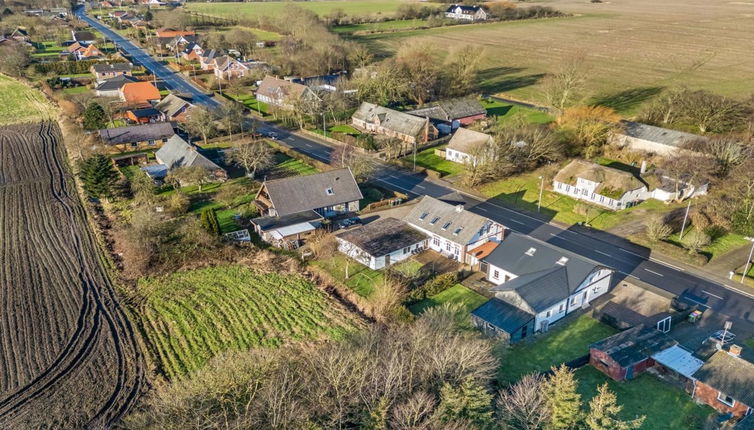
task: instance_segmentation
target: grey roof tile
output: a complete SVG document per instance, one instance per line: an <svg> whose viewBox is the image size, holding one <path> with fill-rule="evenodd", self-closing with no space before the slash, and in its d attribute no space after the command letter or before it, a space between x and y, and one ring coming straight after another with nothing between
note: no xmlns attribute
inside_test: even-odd
<svg viewBox="0 0 754 430"><path fill-rule="evenodd" d="M459 244L468 244L471 240L485 225L489 221L485 217L469 212L460 205L453 205L429 196L424 196L420 202L416 204L404 219L408 223Z"/></svg>
<svg viewBox="0 0 754 430"><path fill-rule="evenodd" d="M104 143L111 145L138 142L152 140L166 139L175 135L173 127L170 123L157 123L131 126L103 129L98 131L100 137Z"/></svg>
<svg viewBox="0 0 754 430"><path fill-rule="evenodd" d="M380 257L405 248L427 239L425 234L415 229L403 221L390 217L388 217L344 232L337 235L337 237L353 244L370 255L376 257Z"/></svg>
<svg viewBox="0 0 754 430"><path fill-rule="evenodd" d="M278 215L283 216L316 209L359 200L363 198L362 194L350 170L346 168L329 171L311 175L297 176L266 181L264 185Z"/></svg>

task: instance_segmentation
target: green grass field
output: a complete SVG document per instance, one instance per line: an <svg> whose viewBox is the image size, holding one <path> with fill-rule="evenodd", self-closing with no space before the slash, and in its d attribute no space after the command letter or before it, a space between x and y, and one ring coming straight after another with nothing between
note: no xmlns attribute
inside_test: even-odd
<svg viewBox="0 0 754 430"><path fill-rule="evenodd" d="M618 403L624 407L619 416L624 419L633 419L644 414L647 418L641 428L648 430L660 429L671 430L700 430L704 428L706 419L714 412L712 408L696 404L687 393L680 389L660 380L652 375L644 374L633 380L625 382L615 382L591 366L587 366L576 371L575 375L578 380L578 390L581 395L585 408L588 408L588 402L597 392L598 386L607 382L610 389L616 394Z"/></svg>
<svg viewBox="0 0 754 430"><path fill-rule="evenodd" d="M275 153L275 165L274 169L286 175L308 175L320 172L317 169L302 161L291 157L283 153Z"/></svg>
<svg viewBox="0 0 754 430"><path fill-rule="evenodd" d="M314 261L312 264L326 272L355 292L360 296L368 299L374 290L375 286L379 285L384 282L384 275L348 258L341 254L327 259ZM348 279L346 279L346 266L348 269Z"/></svg>
<svg viewBox="0 0 754 430"><path fill-rule="evenodd" d="M235 18L249 18L263 16L277 16L293 5L310 10L321 16L326 15L335 10L340 9L350 16L392 16L401 4L406 3L406 0L366 0L336 1L329 0L325 1L299 2L270 1L250 3L224 3L220 2L204 3L193 2L186 5L189 10L210 15Z"/></svg>
<svg viewBox="0 0 754 430"><path fill-rule="evenodd" d="M407 20L394 20L381 22L358 24L353 24L337 26L332 29L335 33L345 34L352 33L371 32L388 31L405 30L419 28L427 24L425 21L420 19L409 19Z"/></svg>
<svg viewBox="0 0 754 430"><path fill-rule="evenodd" d="M266 116L269 112L269 106L265 103L257 101L253 92L249 89L248 91L244 91L239 93L233 93L225 92L224 95L229 98L244 104L248 108L258 112Z"/></svg>
<svg viewBox="0 0 754 430"><path fill-rule="evenodd" d="M54 119L55 115L55 109L49 103L43 94L39 91L30 87L19 81L4 75L0 74L0 125L5 125L19 123L27 123L40 121Z"/></svg>
<svg viewBox="0 0 754 430"><path fill-rule="evenodd" d="M358 326L352 316L343 308L305 279L289 274L262 273L240 266L223 266L176 273L163 277L142 279L138 283L138 291L146 298L140 313L145 335L156 359L169 378L179 377L202 367L210 358L223 351L231 349L241 350L256 347L275 347L289 341L339 337Z"/></svg>
<svg viewBox="0 0 754 430"><path fill-rule="evenodd" d="M447 160L439 156L434 154L435 149L442 149L445 147L442 146L430 148L417 152L416 157L416 165L421 167L439 172L443 176L457 175L464 171L464 165L462 164ZM404 165L412 167L413 165L413 155L409 155L399 159Z"/></svg>
<svg viewBox="0 0 754 430"><path fill-rule="evenodd" d="M548 333L542 335L534 340L525 341L501 351L501 365L498 372L498 379L502 385L511 384L527 373L547 371L552 367L576 359L589 353L589 345L616 333L614 329L586 315L582 315L575 320L560 321L557 325L553 326Z"/></svg>
<svg viewBox="0 0 754 430"><path fill-rule="evenodd" d="M521 117L528 123L537 124L548 124L555 120L551 115L541 111L496 100L482 100L482 104L490 117L497 117L499 122L504 123L510 122L516 118Z"/></svg>
<svg viewBox="0 0 754 430"><path fill-rule="evenodd" d="M470 312L488 300L487 298L460 284L457 284L452 287L436 295L427 298L411 305L409 309L414 315L419 315L427 309L433 307L447 304L458 305L466 312Z"/></svg>

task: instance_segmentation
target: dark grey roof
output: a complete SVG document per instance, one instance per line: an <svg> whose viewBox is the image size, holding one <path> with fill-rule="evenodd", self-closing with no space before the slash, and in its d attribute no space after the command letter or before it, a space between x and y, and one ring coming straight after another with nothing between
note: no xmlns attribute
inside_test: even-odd
<svg viewBox="0 0 754 430"><path fill-rule="evenodd" d="M466 5L460 5L456 4L451 6L445 11L449 13L454 13L456 8L461 8L462 12L465 14L473 14L477 12L482 7L476 5L472 6Z"/></svg>
<svg viewBox="0 0 754 430"><path fill-rule="evenodd" d="M754 430L754 414L751 414L746 416L735 425L734 428L736 430Z"/></svg>
<svg viewBox="0 0 754 430"><path fill-rule="evenodd" d="M157 116L161 114L161 112L153 107L148 107L150 108L135 109L131 111L136 118L142 117L146 117Z"/></svg>
<svg viewBox="0 0 754 430"><path fill-rule="evenodd" d="M486 110L479 100L475 97L465 97L461 98L449 99L430 103L420 108L406 113L421 117L427 117L438 120L450 122L458 119L485 114Z"/></svg>
<svg viewBox="0 0 754 430"><path fill-rule="evenodd" d="M179 136L174 134L155 154L155 157L170 170L178 168L193 167L201 167L209 171L223 170L213 162L198 152L196 148L188 143Z"/></svg>
<svg viewBox="0 0 754 430"><path fill-rule="evenodd" d="M418 228L460 244L468 244L472 239L488 222L488 218L466 211L462 205L453 205L429 196L424 196L420 202L415 205L408 215L403 220Z"/></svg>
<svg viewBox="0 0 754 430"><path fill-rule="evenodd" d="M366 102L362 102L359 108L351 117L372 124L379 124L380 127L408 136L419 136L423 131L427 122L426 119Z"/></svg>
<svg viewBox="0 0 754 430"><path fill-rule="evenodd" d="M658 330L652 326L639 325L609 337L593 344L589 347L603 352L615 361L622 367L627 367L645 360L654 354L679 344L666 334Z"/></svg>
<svg viewBox="0 0 754 430"><path fill-rule="evenodd" d="M471 312L471 314L479 318L508 333L513 333L533 319L534 315L519 309L497 298L492 298Z"/></svg>
<svg viewBox="0 0 754 430"><path fill-rule="evenodd" d="M170 123L154 123L149 124L121 127L99 130L100 137L105 143L110 145L137 142L151 140L166 139L176 135Z"/></svg>
<svg viewBox="0 0 754 430"><path fill-rule="evenodd" d="M689 133L663 128L631 121L621 121L624 128L623 134L635 138L658 143L669 146L678 146L685 142L701 139L705 139L704 137Z"/></svg>
<svg viewBox="0 0 754 430"><path fill-rule="evenodd" d="M527 274L532 274L551 269L561 267L565 268L565 279L570 292L574 292L583 281L594 271L604 267L598 263L576 254L516 232L511 232L484 261L520 277Z"/></svg>
<svg viewBox="0 0 754 430"><path fill-rule="evenodd" d="M152 179L163 179L167 176L168 172L167 166L160 164L156 165L151 165L140 168Z"/></svg>
<svg viewBox="0 0 754 430"><path fill-rule="evenodd" d="M538 313L546 310L569 297L571 292L569 288L567 272L567 268L556 263L553 267L532 273L525 274L492 288L493 292L513 292L525 302L531 310Z"/></svg>
<svg viewBox="0 0 754 430"><path fill-rule="evenodd" d="M133 66L129 63L123 62L125 63L108 63L106 64L102 63L93 65L94 71L98 73L115 72L127 72L132 70Z"/></svg>
<svg viewBox="0 0 754 430"><path fill-rule="evenodd" d="M257 226L263 231L281 228L302 223L320 220L323 218L320 215L313 211L306 211L281 217L277 216L268 216L258 217L251 220L251 223Z"/></svg>
<svg viewBox="0 0 754 430"><path fill-rule="evenodd" d="M193 106L191 103L191 98L188 98L171 93L155 105L154 107L168 116L171 117L178 113L184 106L188 105L189 107Z"/></svg>
<svg viewBox="0 0 754 430"><path fill-rule="evenodd" d="M734 356L725 351L718 351L696 372L694 373L693 377L707 385L732 397L738 401L750 406L754 405L754 364L742 358Z"/></svg>
<svg viewBox="0 0 754 430"><path fill-rule="evenodd" d="M74 40L79 41L92 41L96 40L96 36L91 32L87 31L78 31L73 33Z"/></svg>
<svg viewBox="0 0 754 430"><path fill-rule="evenodd" d="M400 220L394 218L388 217L360 227L338 234L337 237L353 244L373 257L380 257L416 244L426 239L426 235Z"/></svg>
<svg viewBox="0 0 754 430"><path fill-rule="evenodd" d="M283 216L305 211L312 210L359 200L363 198L362 194L350 170L346 168L329 171L316 174L301 176L296 176L266 181L264 185L276 212L279 216Z"/></svg>
<svg viewBox="0 0 754 430"><path fill-rule="evenodd" d="M140 80L138 78L126 75L118 75L118 76L104 80L95 87L95 91L115 91L120 89L125 83L133 82L137 82Z"/></svg>

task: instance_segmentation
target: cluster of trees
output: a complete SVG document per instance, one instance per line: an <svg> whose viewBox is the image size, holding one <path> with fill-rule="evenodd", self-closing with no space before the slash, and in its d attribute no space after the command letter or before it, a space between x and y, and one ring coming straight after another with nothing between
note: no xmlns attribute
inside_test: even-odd
<svg viewBox="0 0 754 430"><path fill-rule="evenodd" d="M204 49L214 49L222 51L235 50L241 53L242 56L250 59L256 46L257 39L256 35L252 32L239 27L236 27L226 32L211 31L202 37L201 44Z"/></svg>
<svg viewBox="0 0 754 430"><path fill-rule="evenodd" d="M224 353L190 378L158 386L147 398L144 406L125 420L124 427L136 429L203 428L207 429L238 428L299 429L312 428L429 429L551 429L628 430L638 428L644 419L625 421L618 418L621 408L605 385L590 403L589 411L584 411L572 372L564 368L557 369L552 377L528 376L517 384L495 395L491 386L497 364L490 342L467 330L458 329L458 312L448 308L435 308L427 311L412 325L377 327L349 335L341 341L312 345L290 345L283 348Z"/></svg>
<svg viewBox="0 0 754 430"><path fill-rule="evenodd" d="M4 59L0 63L0 72L11 76L18 77L22 76L31 59L28 49L23 45L12 43L5 43L0 48L0 58Z"/></svg>
<svg viewBox="0 0 754 430"><path fill-rule="evenodd" d="M687 88L675 88L664 92L643 110L640 116L641 121L649 124L681 130L699 134L716 134L747 131L751 125L754 106L751 101L742 101L722 96L703 90L691 90Z"/></svg>

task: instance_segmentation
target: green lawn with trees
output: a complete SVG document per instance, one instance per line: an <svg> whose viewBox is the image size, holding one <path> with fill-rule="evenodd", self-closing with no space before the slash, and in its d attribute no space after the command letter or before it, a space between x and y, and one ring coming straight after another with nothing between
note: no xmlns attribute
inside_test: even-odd
<svg viewBox="0 0 754 430"><path fill-rule="evenodd" d="M372 294L377 286L383 284L385 280L383 273L378 271L373 270L341 254L338 254L331 257L314 261L313 265L323 270L348 287L360 296L368 299Z"/></svg>
<svg viewBox="0 0 754 430"><path fill-rule="evenodd" d="M215 355L229 349L242 350L255 347L276 347L293 340L314 340L322 338L337 338L358 326L348 311L333 301L323 292L301 277L291 274L266 273L240 266L231 265L180 272L165 276L140 279L137 286L138 293L145 298L140 314L146 338L156 361L170 378L180 377L201 367Z"/></svg>
<svg viewBox="0 0 754 430"><path fill-rule="evenodd" d="M416 166L421 167L438 172L443 176L449 176L461 174L464 170L464 164L447 160L435 154L435 149L444 149L444 146L439 146L418 151L416 155ZM410 154L400 159L401 163L408 167L413 167L414 159L413 155Z"/></svg>
<svg viewBox="0 0 754 430"><path fill-rule="evenodd" d="M417 315L432 307L446 305L458 305L464 312L470 312L488 300L487 298L476 292L460 284L457 284L452 287L438 294L426 298L409 306L409 310L413 313Z"/></svg>

